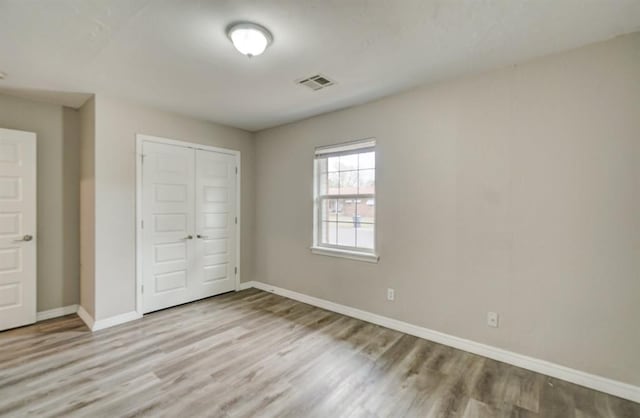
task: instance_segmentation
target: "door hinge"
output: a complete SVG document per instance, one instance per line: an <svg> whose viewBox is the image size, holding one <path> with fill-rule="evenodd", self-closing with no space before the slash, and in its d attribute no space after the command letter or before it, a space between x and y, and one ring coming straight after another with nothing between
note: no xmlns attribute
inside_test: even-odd
<svg viewBox="0 0 640 418"><path fill-rule="evenodd" d="M238 167L235 167L235 173L238 174Z"/></svg>
<svg viewBox="0 0 640 418"><path fill-rule="evenodd" d="M235 217L235 222L236 226L238 223L238 219L239 218Z"/></svg>
<svg viewBox="0 0 640 418"><path fill-rule="evenodd" d="M144 220L141 220L141 229L144 229Z"/></svg>
<svg viewBox="0 0 640 418"><path fill-rule="evenodd" d="M239 268L235 267L234 272L237 276L238 269Z"/></svg>
<svg viewBox="0 0 640 418"><path fill-rule="evenodd" d="M145 154L140 154L141 162L143 163L146 156Z"/></svg>
<svg viewBox="0 0 640 418"><path fill-rule="evenodd" d="M141 293L144 293L144 285L142 285L141 288Z"/></svg>

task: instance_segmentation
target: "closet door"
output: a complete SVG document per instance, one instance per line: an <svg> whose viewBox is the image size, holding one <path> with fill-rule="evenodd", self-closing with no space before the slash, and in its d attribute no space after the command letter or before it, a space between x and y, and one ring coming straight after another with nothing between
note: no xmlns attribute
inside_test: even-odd
<svg viewBox="0 0 640 418"><path fill-rule="evenodd" d="M196 285L193 290L197 298L204 297L235 290L236 246L237 211L236 209L237 177L235 156L227 154L202 150L196 150L196 212L195 216L196 230L196 246L195 269Z"/></svg>
<svg viewBox="0 0 640 418"><path fill-rule="evenodd" d="M150 142L143 142L142 191L143 236L142 240L143 304L145 313L184 303L193 300L192 289L194 285L194 210L194 149Z"/></svg>

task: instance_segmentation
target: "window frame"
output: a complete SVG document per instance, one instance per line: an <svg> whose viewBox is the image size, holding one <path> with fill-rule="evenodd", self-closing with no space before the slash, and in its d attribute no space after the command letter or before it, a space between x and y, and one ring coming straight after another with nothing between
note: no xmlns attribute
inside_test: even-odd
<svg viewBox="0 0 640 418"><path fill-rule="evenodd" d="M378 245L377 238L378 218L377 214L378 192L376 185L377 177L377 153L375 137L366 139L315 148L313 165L313 241L311 249L314 254L333 256L362 261L377 263L379 259L377 252ZM360 247L331 244L321 242L323 222L322 213L322 203L327 200L350 200L355 201L359 199L365 202L371 199L375 200L375 208L373 216L373 248L369 249ZM374 193L328 194L320 195L322 176L321 162L330 157L355 154L360 154L373 151L375 153L376 163L373 168L374 172Z"/></svg>

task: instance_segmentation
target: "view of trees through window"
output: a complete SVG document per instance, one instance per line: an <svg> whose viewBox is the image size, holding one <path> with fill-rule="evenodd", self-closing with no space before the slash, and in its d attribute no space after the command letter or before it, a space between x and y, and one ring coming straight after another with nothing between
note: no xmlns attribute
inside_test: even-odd
<svg viewBox="0 0 640 418"><path fill-rule="evenodd" d="M318 202L319 240L320 245L343 247L359 250L373 251L375 243L375 152L368 148L365 152L358 152L351 154L325 157L317 159Z"/></svg>

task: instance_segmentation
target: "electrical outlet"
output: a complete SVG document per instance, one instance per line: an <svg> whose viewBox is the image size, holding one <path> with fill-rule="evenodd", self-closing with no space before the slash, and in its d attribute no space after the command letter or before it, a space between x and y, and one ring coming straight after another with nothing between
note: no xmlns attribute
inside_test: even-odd
<svg viewBox="0 0 640 418"><path fill-rule="evenodd" d="M394 301L395 297L395 290L391 288L388 288L387 291L387 300L390 301Z"/></svg>
<svg viewBox="0 0 640 418"><path fill-rule="evenodd" d="M499 323L499 318L498 313L494 312L488 312L487 319L487 326L497 328Z"/></svg>

